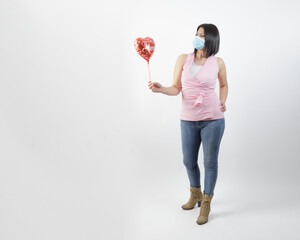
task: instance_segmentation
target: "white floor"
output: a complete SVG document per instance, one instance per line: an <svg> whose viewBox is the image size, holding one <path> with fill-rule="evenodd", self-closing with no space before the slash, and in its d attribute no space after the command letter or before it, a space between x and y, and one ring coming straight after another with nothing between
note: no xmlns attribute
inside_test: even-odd
<svg viewBox="0 0 300 240"><path fill-rule="evenodd" d="M216 187L214 197L211 204L211 212L209 216L209 222L203 225L197 225L196 220L200 211L199 206L189 211L182 210L180 206L188 199L189 195L187 187L180 185L169 188L163 184L159 186L152 186L148 193L147 197L139 195L143 202L139 201L135 209L132 209L129 219L131 229L127 232L130 239L183 239L188 237L190 239L294 239L300 239L300 233L296 230L299 225L300 204L297 198L292 199L293 195L283 194L278 190L278 194L271 190L274 186L266 186L266 193L262 195L262 189L255 190L250 185L246 188L234 189L225 183L221 183ZM156 196L155 189L159 192ZM145 194L145 190L141 192Z"/></svg>
<svg viewBox="0 0 300 240"><path fill-rule="evenodd" d="M298 188L266 182L252 182L258 178L249 179L245 177L238 180L232 175L228 179L228 172L220 171L211 205L211 210L208 223L200 226L195 222L201 209L197 207L191 210L182 210L181 205L189 199L189 189L187 177L183 168L177 171L171 170L164 166L156 170L146 171L147 166L137 168L141 171L129 171L134 168L126 162L117 168L107 164L105 168L94 169L87 164L84 168L70 164L59 168L36 171L26 162L20 163L14 172L7 164L8 173L2 172L0 207L0 239L7 240L82 240L104 239L109 240L146 240L219 239L255 240L264 239L300 239L300 234L298 230L300 213L299 192Z"/></svg>
<svg viewBox="0 0 300 240"><path fill-rule="evenodd" d="M181 205L189 199L189 190L187 178L184 171L164 176L159 172L132 172L127 176L129 166L122 169L118 169L115 174L96 175L91 168L78 170L82 175L71 175L76 173L73 168L69 168L69 172L64 175L66 170L61 169L61 176L57 171L55 177L46 176L41 173L29 175L24 171L16 172L21 177L10 175L6 176L7 183L2 182L3 190L1 198L0 233L0 239L7 240L33 240L100 239L122 240L185 239L265 239L300 239L300 235L298 231L300 211L300 203L296 191L283 192L284 186L252 183L243 184L242 180L238 182L226 181L225 175L219 175L211 205L211 210L208 223L200 226L195 222L201 209L197 207L188 211L181 209Z"/></svg>

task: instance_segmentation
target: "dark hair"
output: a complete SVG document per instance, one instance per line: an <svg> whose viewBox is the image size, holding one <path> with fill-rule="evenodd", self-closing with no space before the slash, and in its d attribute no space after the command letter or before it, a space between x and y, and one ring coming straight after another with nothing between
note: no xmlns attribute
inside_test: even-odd
<svg viewBox="0 0 300 240"><path fill-rule="evenodd" d="M206 58L212 55L214 55L219 51L220 39L219 32L216 26L212 24L202 24L197 27L196 35L200 27L202 27L204 30L205 36L205 40L204 55ZM194 49L194 54L196 54L197 50L198 49Z"/></svg>

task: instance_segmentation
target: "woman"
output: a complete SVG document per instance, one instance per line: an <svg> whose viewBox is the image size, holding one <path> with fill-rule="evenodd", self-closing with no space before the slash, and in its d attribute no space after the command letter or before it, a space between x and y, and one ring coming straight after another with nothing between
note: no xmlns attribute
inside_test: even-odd
<svg viewBox="0 0 300 240"><path fill-rule="evenodd" d="M220 144L225 128L225 123L224 112L227 110L225 104L228 92L228 86L224 61L215 55L219 50L219 43L220 41L219 32L216 26L212 24L202 24L197 27L196 35L193 41L194 52L186 54L182 54L178 57L175 65L173 85L169 87L164 87L158 82L153 83L149 81L149 88L154 92L174 96L182 92L182 102L180 115L181 137L182 144L183 162L186 168L190 184L190 197L187 203L181 206L185 210L193 209L196 203L201 206L200 213L196 221L199 225L206 223L211 209L210 205L214 192L218 171L218 156ZM205 174L204 181L204 189L203 193L201 192L200 173L198 163L198 154L201 142L203 143L204 161ZM220 93L220 99L216 96L215 88L217 79L219 79Z"/></svg>

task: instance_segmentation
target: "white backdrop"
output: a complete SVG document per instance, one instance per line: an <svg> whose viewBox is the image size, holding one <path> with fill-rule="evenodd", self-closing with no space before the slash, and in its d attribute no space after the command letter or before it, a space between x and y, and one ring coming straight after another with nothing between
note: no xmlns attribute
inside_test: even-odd
<svg viewBox="0 0 300 240"><path fill-rule="evenodd" d="M0 226L0 238L5 240L78 239L182 239L187 237L191 239L278 239L284 238L298 239L300 235L296 228L300 210L299 173L299 110L300 50L298 2L290 0L282 1L132 1L26 0L0 0ZM169 96L152 92L148 87L148 65L134 49L134 40L139 37L152 37L157 45L150 62L151 80L166 86L172 85L175 62L179 54L193 52L192 42L198 25L204 23L216 24L220 33L220 50L218 54L225 62L229 87L225 116L226 124L219 155L219 171L208 224L196 225L199 208L184 212L181 207L189 198L189 182L182 160L179 114L182 96ZM202 187L204 182L203 150L201 145L199 159ZM219 97L218 85L216 91Z"/></svg>

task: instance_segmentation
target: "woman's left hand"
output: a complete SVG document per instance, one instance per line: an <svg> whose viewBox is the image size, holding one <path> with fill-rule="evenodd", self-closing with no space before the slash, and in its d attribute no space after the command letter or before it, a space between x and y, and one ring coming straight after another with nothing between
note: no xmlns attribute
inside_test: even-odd
<svg viewBox="0 0 300 240"><path fill-rule="evenodd" d="M226 111L226 107L224 103L222 102L220 102L220 107L221 105L220 109L223 113L224 112Z"/></svg>

